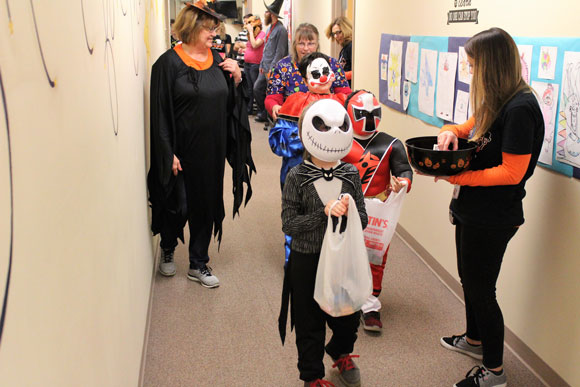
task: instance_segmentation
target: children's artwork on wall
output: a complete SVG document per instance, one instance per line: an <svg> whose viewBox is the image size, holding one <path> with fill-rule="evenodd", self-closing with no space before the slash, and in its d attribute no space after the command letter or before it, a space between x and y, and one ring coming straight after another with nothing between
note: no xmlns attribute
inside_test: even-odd
<svg viewBox="0 0 580 387"><path fill-rule="evenodd" d="M408 81L415 83L417 82L417 70L418 64L419 44L416 42L409 42L407 45L407 49L405 55L405 76Z"/></svg>
<svg viewBox="0 0 580 387"><path fill-rule="evenodd" d="M554 142L554 135L558 98L559 85L551 83L536 81L532 81L532 88L536 91L543 117L545 126L545 134L541 152L539 157L539 161L545 164L552 165Z"/></svg>
<svg viewBox="0 0 580 387"><path fill-rule="evenodd" d="M441 118L447 121L453 121L455 83L458 53L440 52L439 56L436 95L436 115Z"/></svg>
<svg viewBox="0 0 580 387"><path fill-rule="evenodd" d="M531 67L532 61L533 45L518 45L518 47L522 69L522 76L527 83L530 84L531 76Z"/></svg>
<svg viewBox="0 0 580 387"><path fill-rule="evenodd" d="M457 94L456 98L454 116L453 122L460 124L464 123L468 118L469 93L465 92L461 90L457 90Z"/></svg>
<svg viewBox="0 0 580 387"><path fill-rule="evenodd" d="M380 76L381 80L387 81L388 73L387 68L388 70L388 54L383 54L381 55L380 68Z"/></svg>
<svg viewBox="0 0 580 387"><path fill-rule="evenodd" d="M379 79L380 101L387 106L410 115L436 127L452 122L464 123L473 113L469 98L471 76L464 47L469 37L407 36L382 34L379 61L382 70ZM537 90L546 129L542 153L538 160L540 165L567 176L580 179L580 130L577 116L580 105L580 39L575 38L541 37L514 37L520 56L523 78ZM403 42L402 47L401 79L409 81L402 82L400 103L396 104L388 98L388 60L392 40ZM444 77L441 72L446 68L444 59L439 59L439 74L437 74L437 60L439 53L456 53L457 62L455 71L454 100L452 104L453 116L440 114L439 109L451 100L446 93L438 94L439 84ZM414 46L417 48L417 66L413 66L412 62ZM417 73L417 82L412 82L413 67ZM439 110L433 115L435 107Z"/></svg>
<svg viewBox="0 0 580 387"><path fill-rule="evenodd" d="M561 161L580 168L580 131L578 123L578 112L580 104L580 52L564 52L563 73L560 102L559 119L558 126L556 150L557 153L556 158Z"/></svg>
<svg viewBox="0 0 580 387"><path fill-rule="evenodd" d="M467 57L467 55L463 46L459 46L458 49L458 80L463 83L470 85L471 83L472 76L469 63Z"/></svg>
<svg viewBox="0 0 580 387"><path fill-rule="evenodd" d="M406 111L408 107L409 102L411 93L411 83L408 81L404 81L403 86L403 109Z"/></svg>
<svg viewBox="0 0 580 387"><path fill-rule="evenodd" d="M401 85L405 75L404 71L405 67L405 55L406 47L410 39L410 36L383 34L381 36L379 54L379 68L380 72L379 87L379 93L378 97L379 101L387 106L400 112L405 112L403 105L403 91ZM394 42L393 46L390 42ZM393 50L391 57L391 49Z"/></svg>
<svg viewBox="0 0 580 387"><path fill-rule="evenodd" d="M388 64L388 99L398 104L401 102L401 72L402 56L403 42L401 41L391 40Z"/></svg>
<svg viewBox="0 0 580 387"><path fill-rule="evenodd" d="M538 67L538 78L545 79L553 80L555 76L556 67L557 51L558 51L557 47L542 46L540 49L540 53Z"/></svg>
<svg viewBox="0 0 580 387"><path fill-rule="evenodd" d="M419 110L423 113L433 117L434 108L437 64L437 51L428 49L421 49L419 88Z"/></svg>

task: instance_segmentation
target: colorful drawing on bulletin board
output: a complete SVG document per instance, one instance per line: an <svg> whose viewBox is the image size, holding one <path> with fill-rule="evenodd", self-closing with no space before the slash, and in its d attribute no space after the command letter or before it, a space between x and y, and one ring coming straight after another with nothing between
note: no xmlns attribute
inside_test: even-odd
<svg viewBox="0 0 580 387"><path fill-rule="evenodd" d="M550 59L556 63L554 77L550 82L554 87L558 86L559 91L558 94L554 94L554 104L556 107L556 118L554 136L552 139L553 147L553 155L551 164L545 162L539 159L539 165L567 176L580 178L580 169L560 159L558 155L558 142L561 118L560 116L562 101L561 97L563 89L563 82L564 55L566 51L580 51L580 40L575 38L539 37L513 37L517 45L529 45L533 46L532 58L530 71L531 75L531 81L543 81L538 77L540 62L540 53L541 47L556 47L556 56Z"/></svg>
<svg viewBox="0 0 580 387"><path fill-rule="evenodd" d="M398 104L401 104L401 69L403 49L403 41L391 40L388 65L388 99Z"/></svg>
<svg viewBox="0 0 580 387"><path fill-rule="evenodd" d="M436 93L436 115L441 118L447 121L452 121L453 118L454 104L455 82L458 57L457 53L439 52L438 73Z"/></svg>
<svg viewBox="0 0 580 387"><path fill-rule="evenodd" d="M420 67L419 86L419 110L423 113L433 117L435 101L435 91L437 75L437 51L435 50L426 49L422 48L421 51Z"/></svg>
<svg viewBox="0 0 580 387"><path fill-rule="evenodd" d="M472 78L471 69L470 65L468 61L467 55L463 46L459 46L458 49L458 80L463 83L470 85Z"/></svg>
<svg viewBox="0 0 580 387"><path fill-rule="evenodd" d="M428 102L429 107L425 109L428 113L423 112L419 107L420 99L420 91L422 90L425 98L425 94L428 87L434 97L433 90L435 92L437 79L436 75L438 52L447 52L448 42L448 37L420 36L411 36L411 43L417 43L419 47L418 70L419 73L417 83L411 83L411 89L409 103L407 111L408 114L421 120L428 124L438 127L440 127L444 124L443 120L434 114L435 100L424 100L420 103ZM428 60L430 69L428 74L422 70L421 65L425 62L425 58L422 58L423 50L429 50L431 58ZM429 77L430 75L432 84L433 85L429 85ZM421 81L424 84L421 86ZM424 72L422 76L421 71Z"/></svg>
<svg viewBox="0 0 580 387"><path fill-rule="evenodd" d="M532 59L533 45L518 45L518 47L522 69L522 76L527 83L530 84L531 78L531 71Z"/></svg>
<svg viewBox="0 0 580 387"><path fill-rule="evenodd" d="M379 51L379 69L380 73L379 86L379 101L385 105L400 112L405 112L403 104L403 89L401 86L401 79L404 79L405 59L405 54L406 46L410 39L410 36L406 36L386 34L382 34ZM395 50L398 57L396 69L398 69L399 74L398 81L398 97L396 94L396 86L390 90L391 94L389 99L389 86L394 84L391 75L389 65L395 63L390 54L392 41L398 42L393 46L401 45L400 54L397 47Z"/></svg>
<svg viewBox="0 0 580 387"><path fill-rule="evenodd" d="M457 90L455 102L454 117L453 122L460 124L464 123L469 118L469 112L468 108L469 104L469 93L465 92L461 90Z"/></svg>
<svg viewBox="0 0 580 387"><path fill-rule="evenodd" d="M419 52L419 44L416 42L408 42L406 51L405 56L405 78L409 81L413 83L417 83L417 72Z"/></svg>
<svg viewBox="0 0 580 387"><path fill-rule="evenodd" d="M548 165L552 165L554 142L554 135L557 107L559 85L545 82L532 81L531 87L536 91L543 117L545 126L545 133L542 147L539 158L539 161Z"/></svg>
<svg viewBox="0 0 580 387"><path fill-rule="evenodd" d="M557 51L558 51L557 47L541 46L540 51L538 69L538 78L545 79L553 80L555 76L556 66Z"/></svg>
<svg viewBox="0 0 580 387"><path fill-rule="evenodd" d="M406 111L408 107L409 102L411 93L411 82L407 81L404 81L403 86L403 109Z"/></svg>
<svg viewBox="0 0 580 387"><path fill-rule="evenodd" d="M388 81L388 54L381 54L380 65L380 79L384 81Z"/></svg>
<svg viewBox="0 0 580 387"><path fill-rule="evenodd" d="M469 117L469 93L472 76L467 58L467 54L465 53L464 46L469 38L467 37L449 37L447 51L450 52L456 52L458 55L458 66L455 84L455 102L454 115L452 121L459 124L465 122Z"/></svg>
<svg viewBox="0 0 580 387"><path fill-rule="evenodd" d="M564 52L563 69L563 75L561 91L559 117L556 147L556 158L561 161L576 167L580 167L580 130L578 122L578 112L580 105L580 52L568 52Z"/></svg>

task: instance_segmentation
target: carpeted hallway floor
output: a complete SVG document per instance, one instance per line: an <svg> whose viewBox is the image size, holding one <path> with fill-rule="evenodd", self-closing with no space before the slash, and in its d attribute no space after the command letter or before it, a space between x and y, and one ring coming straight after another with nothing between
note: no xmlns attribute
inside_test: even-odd
<svg viewBox="0 0 580 387"><path fill-rule="evenodd" d="M146 348L143 383L147 387L208 386L302 386L296 366L297 356L293 332L288 335L285 346L281 345L277 325L283 274L283 236L281 231L279 173L280 159L269 150L267 132L251 118L253 129L253 155L258 172L252 179L254 194L247 207L241 210L241 216L231 220L231 170L226 170L224 239L218 252L216 243L210 246L210 265L222 283L218 289L206 289L186 278L188 263L186 246L180 244L176 252L177 275L171 278L155 275L149 336ZM357 362L361 370L363 386L442 386L451 387L478 361L444 349L439 344L440 335L461 334L464 324L463 305L399 237L395 236L391 246L381 295L384 329L381 335L366 334L360 327L355 353L361 355ZM506 349L505 360L509 386L514 387L544 386L512 352ZM325 357L326 379L341 387L330 359Z"/></svg>

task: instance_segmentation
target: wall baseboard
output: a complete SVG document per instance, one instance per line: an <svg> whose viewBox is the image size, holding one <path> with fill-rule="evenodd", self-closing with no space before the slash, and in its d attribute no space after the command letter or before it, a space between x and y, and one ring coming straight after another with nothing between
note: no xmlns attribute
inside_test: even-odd
<svg viewBox="0 0 580 387"><path fill-rule="evenodd" d="M527 367L534 374L547 386L562 387L570 387L571 386L546 363L528 346L519 338L506 326L505 329L505 344ZM462 286L458 280L454 277L407 231L399 224L397 227L396 232L406 245L414 251L417 255L426 265L457 298L464 302Z"/></svg>
<svg viewBox="0 0 580 387"><path fill-rule="evenodd" d="M147 352L150 329L151 315L154 292L154 287L155 277L157 272L157 268L158 260L160 256L160 248L159 243L160 235L156 235L158 236L153 236L151 240L152 244L153 257L154 259L151 277L149 300L147 313L146 318L146 322L143 345L140 368L138 386L142 387L144 382L144 378L146 363Z"/></svg>

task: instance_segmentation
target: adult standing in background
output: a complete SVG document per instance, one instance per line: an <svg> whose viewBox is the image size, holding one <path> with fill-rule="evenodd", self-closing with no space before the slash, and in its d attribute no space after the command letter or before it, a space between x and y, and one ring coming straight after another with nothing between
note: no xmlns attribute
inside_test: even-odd
<svg viewBox="0 0 580 387"><path fill-rule="evenodd" d="M349 86L351 86L352 72L352 23L345 16L340 16L333 21L326 29L326 36L340 45L342 48L339 55L339 62L346 74L346 79L348 80Z"/></svg>
<svg viewBox="0 0 580 387"><path fill-rule="evenodd" d="M257 16L253 16L248 19L244 29L247 30L248 41L245 47L245 73L247 78L249 94L248 109L248 114L253 114L254 93L253 91L254 85L258 77L260 64L263 56L265 33L262 28L262 24L260 18Z"/></svg>
<svg viewBox="0 0 580 387"><path fill-rule="evenodd" d="M454 176L434 178L446 180L455 186L450 208L450 217L455 228L458 269L464 293L466 316L466 332L460 335L441 338L440 344L448 349L482 360L482 366L477 366L468 372L465 379L457 383L455 387L499 387L508 385L503 365L504 335L504 320L496 295L496 285L505 251L510 240L524 222L522 200L525 195L525 183L534 172L544 137L544 121L536 96L522 77L518 48L510 35L502 29L492 28L474 35L464 46L473 76L470 93L470 103L473 107L474 116L463 125L444 125L438 136L438 149L458 148L458 137L467 138L478 146L469 170Z"/></svg>
<svg viewBox="0 0 580 387"><path fill-rule="evenodd" d="M288 54L288 34L286 29L280 20L281 18L279 14L281 8L284 0L276 0L269 6L264 3L267 9L265 13L264 22L269 28L264 39L264 47L262 59L259 68L259 74L254 86L254 96L258 109L255 119L258 122L267 122L267 114L264 103L266 96L267 79L269 73L277 62Z"/></svg>
<svg viewBox="0 0 580 387"><path fill-rule="evenodd" d="M232 168L234 191L234 215L242 202L244 182L248 184L246 203L251 193L248 174L255 169L251 157L250 144L251 136L243 92L238 89L243 87L241 72L235 60L221 58L211 47L222 16L209 7L204 0L193 3L188 3L180 12L174 25L175 31L182 43L162 54L152 67L151 80L151 166L148 176L148 185L152 210L152 230L154 234L160 233L162 254L159 269L161 275L172 276L176 273L173 255L179 239L184 240L183 229L187 221L190 229L188 278L210 289L219 286L219 281L208 265L209 260L208 249L212 235L221 241L224 214L223 193L223 181L226 156Z"/></svg>
<svg viewBox="0 0 580 387"><path fill-rule="evenodd" d="M233 52L240 68L243 72L245 71L244 66L245 62L244 57L246 45L247 41L248 43L247 30L243 27L235 39L233 47ZM246 25L249 18L253 16L250 12L242 18L244 27Z"/></svg>
<svg viewBox="0 0 580 387"><path fill-rule="evenodd" d="M317 28L313 25L309 23L302 23L296 28L293 39L291 50L291 55L282 59L276 64L268 81L267 95L265 102L266 109L275 120L279 111L287 97L297 92L307 92L309 91L304 79L301 74L298 67L299 62L307 55L318 51L319 47L319 33ZM335 75L335 79L332 84L330 91L332 93L339 93L350 94L351 90L346 80L344 71L335 58L329 58L330 68Z"/></svg>
<svg viewBox="0 0 580 387"><path fill-rule="evenodd" d="M214 38L212 44L212 48L217 51L220 55L222 59L227 58L225 57L230 57L231 48L232 44L231 35L227 34L225 29L225 25L223 22L218 25L217 35Z"/></svg>

